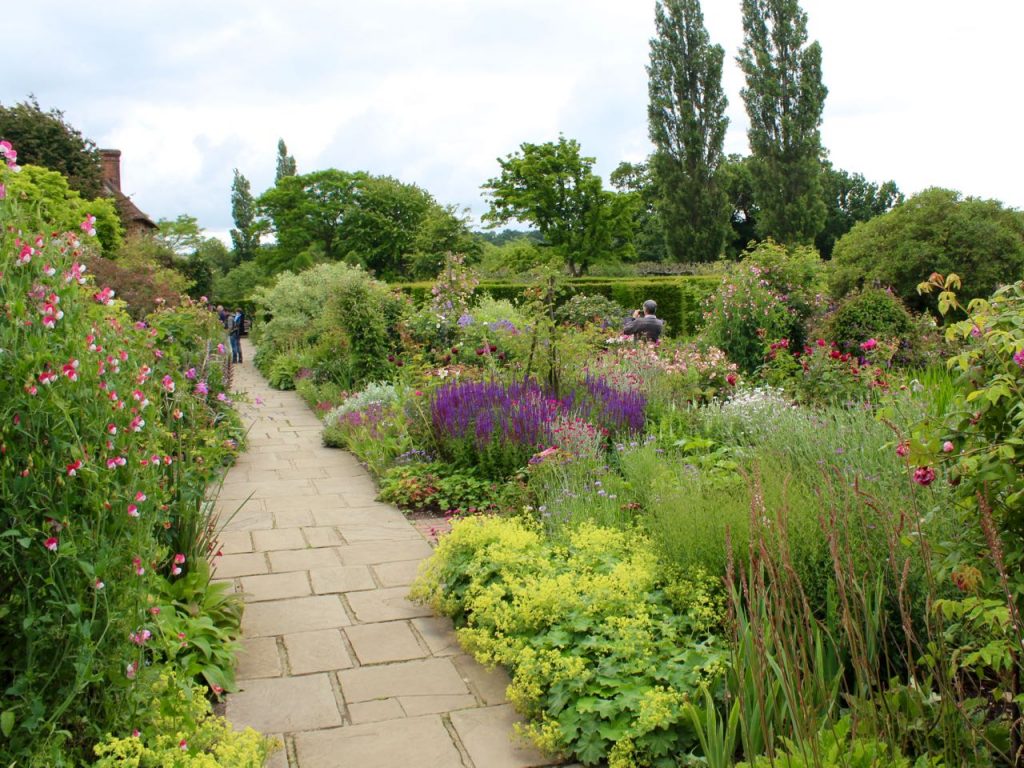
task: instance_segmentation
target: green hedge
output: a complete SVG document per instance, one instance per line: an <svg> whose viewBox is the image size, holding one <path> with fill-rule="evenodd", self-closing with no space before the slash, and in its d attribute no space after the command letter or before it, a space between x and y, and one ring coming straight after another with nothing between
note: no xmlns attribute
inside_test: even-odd
<svg viewBox="0 0 1024 768"><path fill-rule="evenodd" d="M639 278L608 278L586 277L567 280L565 284L568 289L560 298L560 303L577 294L600 295L615 301L628 309L639 308L646 299L653 299L658 305L658 316L666 321L666 333L671 337L693 335L702 323L701 303L721 283L721 277L695 275ZM521 299L527 284L504 282L482 282L477 289L496 299L504 299L516 302ZM418 304L429 300L432 283L428 282L392 284L398 289L407 294Z"/></svg>

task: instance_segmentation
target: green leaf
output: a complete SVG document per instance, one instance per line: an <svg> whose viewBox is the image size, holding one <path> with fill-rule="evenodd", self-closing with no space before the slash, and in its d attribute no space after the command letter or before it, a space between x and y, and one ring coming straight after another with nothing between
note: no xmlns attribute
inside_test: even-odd
<svg viewBox="0 0 1024 768"><path fill-rule="evenodd" d="M0 714L0 730L5 738L9 738L13 730L15 722L15 711L9 709Z"/></svg>

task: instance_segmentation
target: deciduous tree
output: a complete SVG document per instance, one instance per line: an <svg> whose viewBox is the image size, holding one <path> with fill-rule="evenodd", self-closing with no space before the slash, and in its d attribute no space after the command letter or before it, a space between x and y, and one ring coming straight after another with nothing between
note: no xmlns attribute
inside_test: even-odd
<svg viewBox="0 0 1024 768"><path fill-rule="evenodd" d="M29 96L26 100L11 107L0 106L0 138L9 141L18 152L19 163L41 166L64 175L70 188L78 192L86 199L96 199L102 192L102 172L100 156L95 144L67 122L62 111L54 109L44 113L34 96Z"/></svg>
<svg viewBox="0 0 1024 768"><path fill-rule="evenodd" d="M235 227L229 231L237 263L252 260L255 256L260 244L260 237L266 229L257 214L257 208L248 179L235 168L231 195L232 215Z"/></svg>
<svg viewBox="0 0 1024 768"><path fill-rule="evenodd" d="M991 294L998 285L1020 279L1024 272L1024 212L1006 208L998 201L962 197L954 191L932 187L899 204L889 212L857 224L836 243L832 261L831 290L840 297L857 288L874 285L890 286L912 309L920 310L934 304L915 290L933 272L944 274L954 272L963 278L964 288L960 301Z"/></svg>
<svg viewBox="0 0 1024 768"><path fill-rule="evenodd" d="M288 154L287 147L283 139L279 139L277 150L277 162L276 167L275 184L283 178L297 175L297 165L294 157Z"/></svg>
<svg viewBox="0 0 1024 768"><path fill-rule="evenodd" d="M704 22L699 0L658 0L655 9L656 36L650 40L649 89L649 135L656 148L651 160L651 172L657 191L657 204L669 254L676 261L710 261L719 258L729 230L729 201L716 176L723 157L723 144L728 121L725 112L728 102L721 85L724 48L711 44Z"/></svg>
<svg viewBox="0 0 1024 768"><path fill-rule="evenodd" d="M483 186L490 199L490 210L481 218L495 225L505 224L512 220L533 223L541 233L549 246L557 250L571 273L577 275L586 272L589 266L597 261L631 253L631 220L636 201L635 197L616 195L603 189L601 179L592 170L595 159L581 156L578 142L560 136L559 141L540 144L523 143L518 152L499 160L501 175L490 180Z"/></svg>
<svg viewBox="0 0 1024 768"><path fill-rule="evenodd" d="M748 137L752 154L750 162L756 200L760 211L758 219L759 234L786 243L810 243L823 227L826 211L821 189L823 151L820 138L820 127L827 88L822 84L821 49L817 42L807 43L806 17L797 0L742 0L744 42L738 60L746 78L746 86L741 92L750 122Z"/></svg>
<svg viewBox="0 0 1024 768"><path fill-rule="evenodd" d="M827 163L824 168L823 183L823 194L827 212L824 227L815 238L815 244L824 259L831 258L835 243L858 222L865 221L886 212L905 199L894 181L886 181L880 185L869 182L859 173L850 174Z"/></svg>

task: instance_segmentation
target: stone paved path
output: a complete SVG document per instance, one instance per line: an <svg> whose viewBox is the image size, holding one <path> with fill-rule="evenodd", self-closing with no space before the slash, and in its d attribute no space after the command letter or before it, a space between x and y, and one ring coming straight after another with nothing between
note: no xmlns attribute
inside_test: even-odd
<svg viewBox="0 0 1024 768"><path fill-rule="evenodd" d="M251 365L252 348L243 342L246 364L235 367L234 390L246 392L250 401L239 408L249 430L247 450L228 474L217 503L224 518L246 502L225 527L216 579L230 579L245 596L244 647L238 670L240 691L227 697L227 717L237 727L249 726L281 738L286 746L268 764L274 768L524 768L547 765L549 761L511 736L515 714L504 698L507 675L483 668L458 648L450 622L405 599L419 562L432 551L424 536L393 507L377 502L374 482L351 454L321 446L319 421L295 393L273 391Z"/></svg>

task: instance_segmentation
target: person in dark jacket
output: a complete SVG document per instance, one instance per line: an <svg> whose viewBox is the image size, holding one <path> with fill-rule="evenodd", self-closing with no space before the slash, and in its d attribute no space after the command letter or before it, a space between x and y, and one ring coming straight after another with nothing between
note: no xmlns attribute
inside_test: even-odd
<svg viewBox="0 0 1024 768"><path fill-rule="evenodd" d="M244 331L244 314L241 308L237 308L229 320L228 327L229 338L232 354L232 362L240 364L243 362L240 341L241 336Z"/></svg>
<svg viewBox="0 0 1024 768"><path fill-rule="evenodd" d="M623 329L623 334L632 336L637 340L647 340L655 343L659 340L663 330L664 321L656 317L657 306L655 301L649 299L643 303L643 309L635 311L632 318L627 321Z"/></svg>

